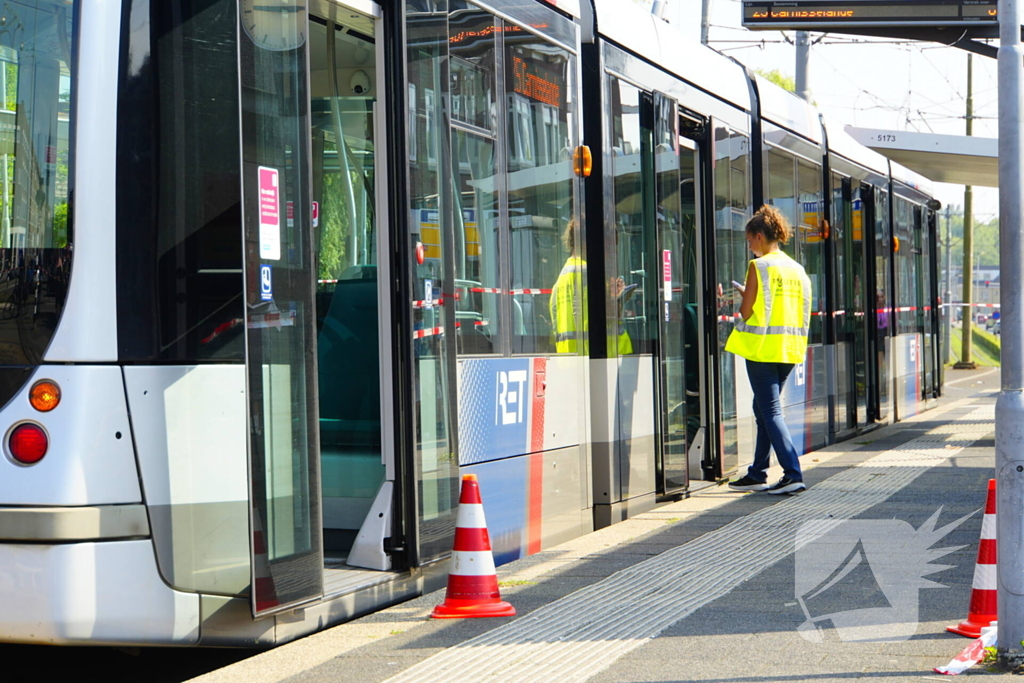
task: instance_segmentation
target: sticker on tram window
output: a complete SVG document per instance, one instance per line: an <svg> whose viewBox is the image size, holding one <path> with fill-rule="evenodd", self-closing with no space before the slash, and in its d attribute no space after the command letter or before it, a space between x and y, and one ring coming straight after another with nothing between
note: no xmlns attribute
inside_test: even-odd
<svg viewBox="0 0 1024 683"><path fill-rule="evenodd" d="M266 301L272 301L273 297L272 278L272 267L269 265L261 265L261 274L260 278L261 288L261 300Z"/></svg>
<svg viewBox="0 0 1024 683"><path fill-rule="evenodd" d="M795 382L796 386L804 386L806 382L806 371L804 362L796 365L795 370Z"/></svg>
<svg viewBox="0 0 1024 683"><path fill-rule="evenodd" d="M276 168L258 167L260 257L269 260L279 260L281 256L281 224L279 172Z"/></svg>
<svg viewBox="0 0 1024 683"><path fill-rule="evenodd" d="M671 250L663 250L663 296L665 302L671 302L672 298L672 254Z"/></svg>
<svg viewBox="0 0 1024 683"><path fill-rule="evenodd" d="M312 206L311 219L313 228L319 228L319 221L320 203L317 201L313 201Z"/></svg>

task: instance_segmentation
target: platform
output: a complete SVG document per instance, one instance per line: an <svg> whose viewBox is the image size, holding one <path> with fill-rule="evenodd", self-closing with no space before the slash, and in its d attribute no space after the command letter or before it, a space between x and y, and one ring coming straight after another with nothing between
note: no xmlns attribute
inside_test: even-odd
<svg viewBox="0 0 1024 683"><path fill-rule="evenodd" d="M427 618L443 590L256 656L194 680L201 683L359 681L375 682L582 681L605 683L699 680L741 682L760 680L819 681L843 680L918 681L936 676L930 668L947 663L968 641L943 630L966 616L987 481L993 474L994 403L998 386L998 369L946 373L946 395L935 410L801 458L809 491L793 497L733 493L723 486L701 490L692 496L498 569L504 597L520 611L516 618L436 621ZM895 591L877 549L880 542L909 545L927 536L931 548L955 548L933 562L938 571L925 577L946 588L914 584L911 593ZM860 555L847 558L843 584L826 577L829 590L797 591L808 582L808 560L842 547L834 534L860 524L869 529L894 529L884 537L865 535ZM854 601L873 598L878 609L890 610L857 633L842 616ZM854 642L852 634L889 627L895 613L904 615L903 638L882 642ZM935 527L961 523L928 537L928 520L939 510ZM906 550L907 563L921 554Z"/></svg>

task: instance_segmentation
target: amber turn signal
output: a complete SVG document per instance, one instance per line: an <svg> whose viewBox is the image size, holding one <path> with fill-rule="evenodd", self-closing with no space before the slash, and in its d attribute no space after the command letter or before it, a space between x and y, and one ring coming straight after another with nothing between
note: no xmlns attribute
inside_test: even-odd
<svg viewBox="0 0 1024 683"><path fill-rule="evenodd" d="M42 380L35 383L31 389L29 397L30 403L35 409L41 412L48 412L56 408L60 401L61 395L59 387L55 382L48 380Z"/></svg>
<svg viewBox="0 0 1024 683"><path fill-rule="evenodd" d="M593 159L591 151L589 147L585 145L581 145L576 148L574 152L574 170L577 175L585 178L591 175L593 167Z"/></svg>
<svg viewBox="0 0 1024 683"><path fill-rule="evenodd" d="M895 253L899 252L900 244L900 242L899 238L894 236L893 241L893 252Z"/></svg>

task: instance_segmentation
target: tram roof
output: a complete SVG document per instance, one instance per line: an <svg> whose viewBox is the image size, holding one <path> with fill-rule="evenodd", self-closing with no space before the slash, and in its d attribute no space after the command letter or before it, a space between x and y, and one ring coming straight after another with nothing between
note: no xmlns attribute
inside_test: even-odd
<svg viewBox="0 0 1024 683"><path fill-rule="evenodd" d="M880 184L889 174L889 160L884 156L858 143L846 130L846 124L833 120L826 116L822 116L822 123L827 134L829 151L832 155L837 155L862 168L867 172L865 177L869 178L873 184Z"/></svg>
<svg viewBox="0 0 1024 683"><path fill-rule="evenodd" d="M801 98L771 82L756 73L754 77L757 84L761 118L788 129L818 144L822 143L822 133L817 111Z"/></svg>
<svg viewBox="0 0 1024 683"><path fill-rule="evenodd" d="M895 162L933 181L976 186L998 187L998 140L994 138L974 137L888 130L847 126L846 131L855 141L878 152Z"/></svg>
<svg viewBox="0 0 1024 683"><path fill-rule="evenodd" d="M639 5L621 0L593 0L596 17L597 32L678 77L747 111L751 110L751 93L744 69L735 61L686 37L670 24L645 10Z"/></svg>

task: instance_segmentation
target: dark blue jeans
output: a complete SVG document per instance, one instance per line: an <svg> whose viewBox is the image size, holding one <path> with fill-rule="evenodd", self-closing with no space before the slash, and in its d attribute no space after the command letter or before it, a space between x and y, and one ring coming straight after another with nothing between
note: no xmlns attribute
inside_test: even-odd
<svg viewBox="0 0 1024 683"><path fill-rule="evenodd" d="M754 362L748 359L746 363L749 381L754 395L753 408L757 429L754 458L747 475L757 482L766 482L770 451L774 450L777 458L784 471L784 476L795 481L802 481L802 473L796 450L782 413L781 394L785 383L794 368L794 364Z"/></svg>

